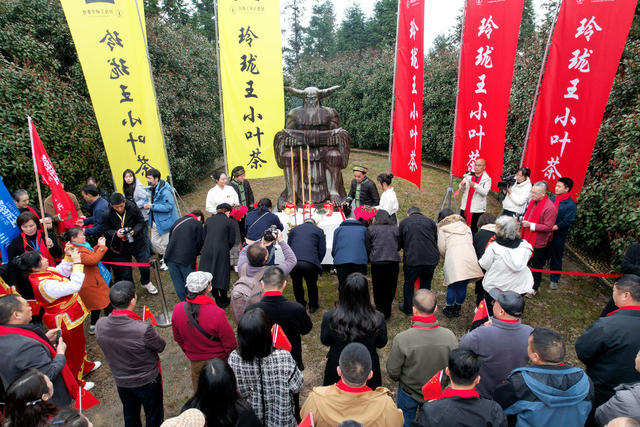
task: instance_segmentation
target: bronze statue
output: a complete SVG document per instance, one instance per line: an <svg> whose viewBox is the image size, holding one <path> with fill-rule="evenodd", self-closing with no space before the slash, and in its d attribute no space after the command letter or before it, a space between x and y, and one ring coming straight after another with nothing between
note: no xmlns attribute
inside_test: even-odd
<svg viewBox="0 0 640 427"><path fill-rule="evenodd" d="M282 210L286 203L292 201L298 205L302 205L302 201L309 201L309 184L310 186L311 202L317 206L328 200L334 203L341 203L346 197L341 170L348 165L351 139L349 133L340 127L340 119L335 109L321 106L320 100L328 96L341 86L335 86L325 89L319 89L315 87L308 87L303 90L285 87L286 91L303 99L303 106L295 108L288 113L284 129L274 136L274 149L277 163L284 171L286 186L278 200L278 208Z"/></svg>

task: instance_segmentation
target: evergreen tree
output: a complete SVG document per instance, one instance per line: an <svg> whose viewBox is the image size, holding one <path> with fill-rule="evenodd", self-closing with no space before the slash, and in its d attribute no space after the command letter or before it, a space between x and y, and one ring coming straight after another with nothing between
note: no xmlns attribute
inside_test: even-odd
<svg viewBox="0 0 640 427"><path fill-rule="evenodd" d="M369 33L371 36L371 44L376 47L383 46L392 46L395 44L397 21L398 0L377 0L375 4L373 17L368 21Z"/></svg>
<svg viewBox="0 0 640 427"><path fill-rule="evenodd" d="M324 59L332 57L335 51L335 15L333 11L333 4L331 0L326 0L322 2L315 4L312 9L312 15L308 26L305 31L304 46L304 56L311 57L318 57Z"/></svg>
<svg viewBox="0 0 640 427"><path fill-rule="evenodd" d="M533 0L524 0L524 5L522 15L520 28L519 33L519 38L518 43L519 47L523 45L523 43L529 43L535 36L535 13L533 5Z"/></svg>
<svg viewBox="0 0 640 427"><path fill-rule="evenodd" d="M195 0L193 3L195 7L195 10L192 17L192 23L196 30L205 36L209 42L214 42L216 29L214 3L209 0ZM147 0L152 1L154 0Z"/></svg>
<svg viewBox="0 0 640 427"><path fill-rule="evenodd" d="M358 3L355 3L346 9L344 18L336 34L337 43L336 48L339 51L352 51L361 50L371 45L371 39L368 25L367 27L364 13Z"/></svg>
<svg viewBox="0 0 640 427"><path fill-rule="evenodd" d="M171 23L183 25L188 23L190 18L187 5L185 0L163 0L162 10L166 17Z"/></svg>
<svg viewBox="0 0 640 427"><path fill-rule="evenodd" d="M301 20L304 13L304 6L302 0L289 0L285 6L285 9L288 13L289 30L290 34L287 40L288 46L283 47L284 59L287 69L290 73L299 66L300 60L302 54L304 42L304 28L302 25Z"/></svg>

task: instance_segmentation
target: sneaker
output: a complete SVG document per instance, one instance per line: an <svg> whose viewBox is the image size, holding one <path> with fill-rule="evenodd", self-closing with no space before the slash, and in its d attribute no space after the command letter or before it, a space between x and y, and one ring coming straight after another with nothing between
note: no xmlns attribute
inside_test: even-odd
<svg viewBox="0 0 640 427"><path fill-rule="evenodd" d="M83 385L84 390L89 391L95 387L95 383L90 381L86 381L84 387Z"/></svg>
<svg viewBox="0 0 640 427"><path fill-rule="evenodd" d="M163 258L163 260L160 261L160 265L159 269L162 271L167 271L168 269L168 267Z"/></svg>
<svg viewBox="0 0 640 427"><path fill-rule="evenodd" d="M558 282L550 282L550 289L553 290L557 290L558 288Z"/></svg>
<svg viewBox="0 0 640 427"><path fill-rule="evenodd" d="M95 371L101 367L102 365L101 361L96 361L92 362L94 364L94 367L88 372L90 373Z"/></svg>
<svg viewBox="0 0 640 427"><path fill-rule="evenodd" d="M89 334L91 335L95 335L95 325L90 325L89 330Z"/></svg>
<svg viewBox="0 0 640 427"><path fill-rule="evenodd" d="M150 282L143 286L147 291L149 294L154 295L158 294L158 291L156 287Z"/></svg>
<svg viewBox="0 0 640 427"><path fill-rule="evenodd" d="M533 298L537 293L537 291L536 290L532 290L532 291L526 294L525 296L528 298Z"/></svg>

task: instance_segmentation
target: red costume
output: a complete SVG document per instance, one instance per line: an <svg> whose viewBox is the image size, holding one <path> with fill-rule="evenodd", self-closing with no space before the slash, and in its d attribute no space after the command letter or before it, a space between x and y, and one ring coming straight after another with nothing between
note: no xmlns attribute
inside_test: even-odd
<svg viewBox="0 0 640 427"><path fill-rule="evenodd" d="M61 328L63 339L67 345L66 357L68 366L76 379L83 385L82 377L90 372L95 364L86 359L86 344L83 327L83 322L89 313L77 293L81 287L84 280L83 265L64 261L56 268L49 268L47 272L31 273L29 277L36 299L44 309L43 322L49 329Z"/></svg>

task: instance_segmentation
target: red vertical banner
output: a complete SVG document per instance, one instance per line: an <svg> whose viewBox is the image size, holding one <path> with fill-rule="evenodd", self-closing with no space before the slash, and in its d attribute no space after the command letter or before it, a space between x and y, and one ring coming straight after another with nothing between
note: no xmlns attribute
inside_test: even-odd
<svg viewBox="0 0 640 427"><path fill-rule="evenodd" d="M514 64L524 0L467 0L460 61L459 80L452 168L453 175L460 176L473 169L476 160L482 158L486 160L486 172L492 179L492 189L497 191L497 183L502 172L506 126Z"/></svg>
<svg viewBox="0 0 640 427"><path fill-rule="evenodd" d="M390 172L415 184L420 188L421 178L422 127L424 45L424 0L400 0L398 21L393 119L393 131L391 151Z"/></svg>
<svg viewBox="0 0 640 427"><path fill-rule="evenodd" d="M32 119L28 117L29 130L30 134L34 168L40 175L44 184L50 187L52 194L52 199L55 211L63 220L67 220L67 214L71 213L73 220L77 219L78 215L74 205L69 196L65 191L58 177L33 123Z"/></svg>
<svg viewBox="0 0 640 427"><path fill-rule="evenodd" d="M537 102L525 153L523 165L532 169L532 180L547 180L552 190L558 178L569 177L574 181L573 194L578 195L581 190L608 98L634 15L637 0L564 0L561 5Z"/></svg>

